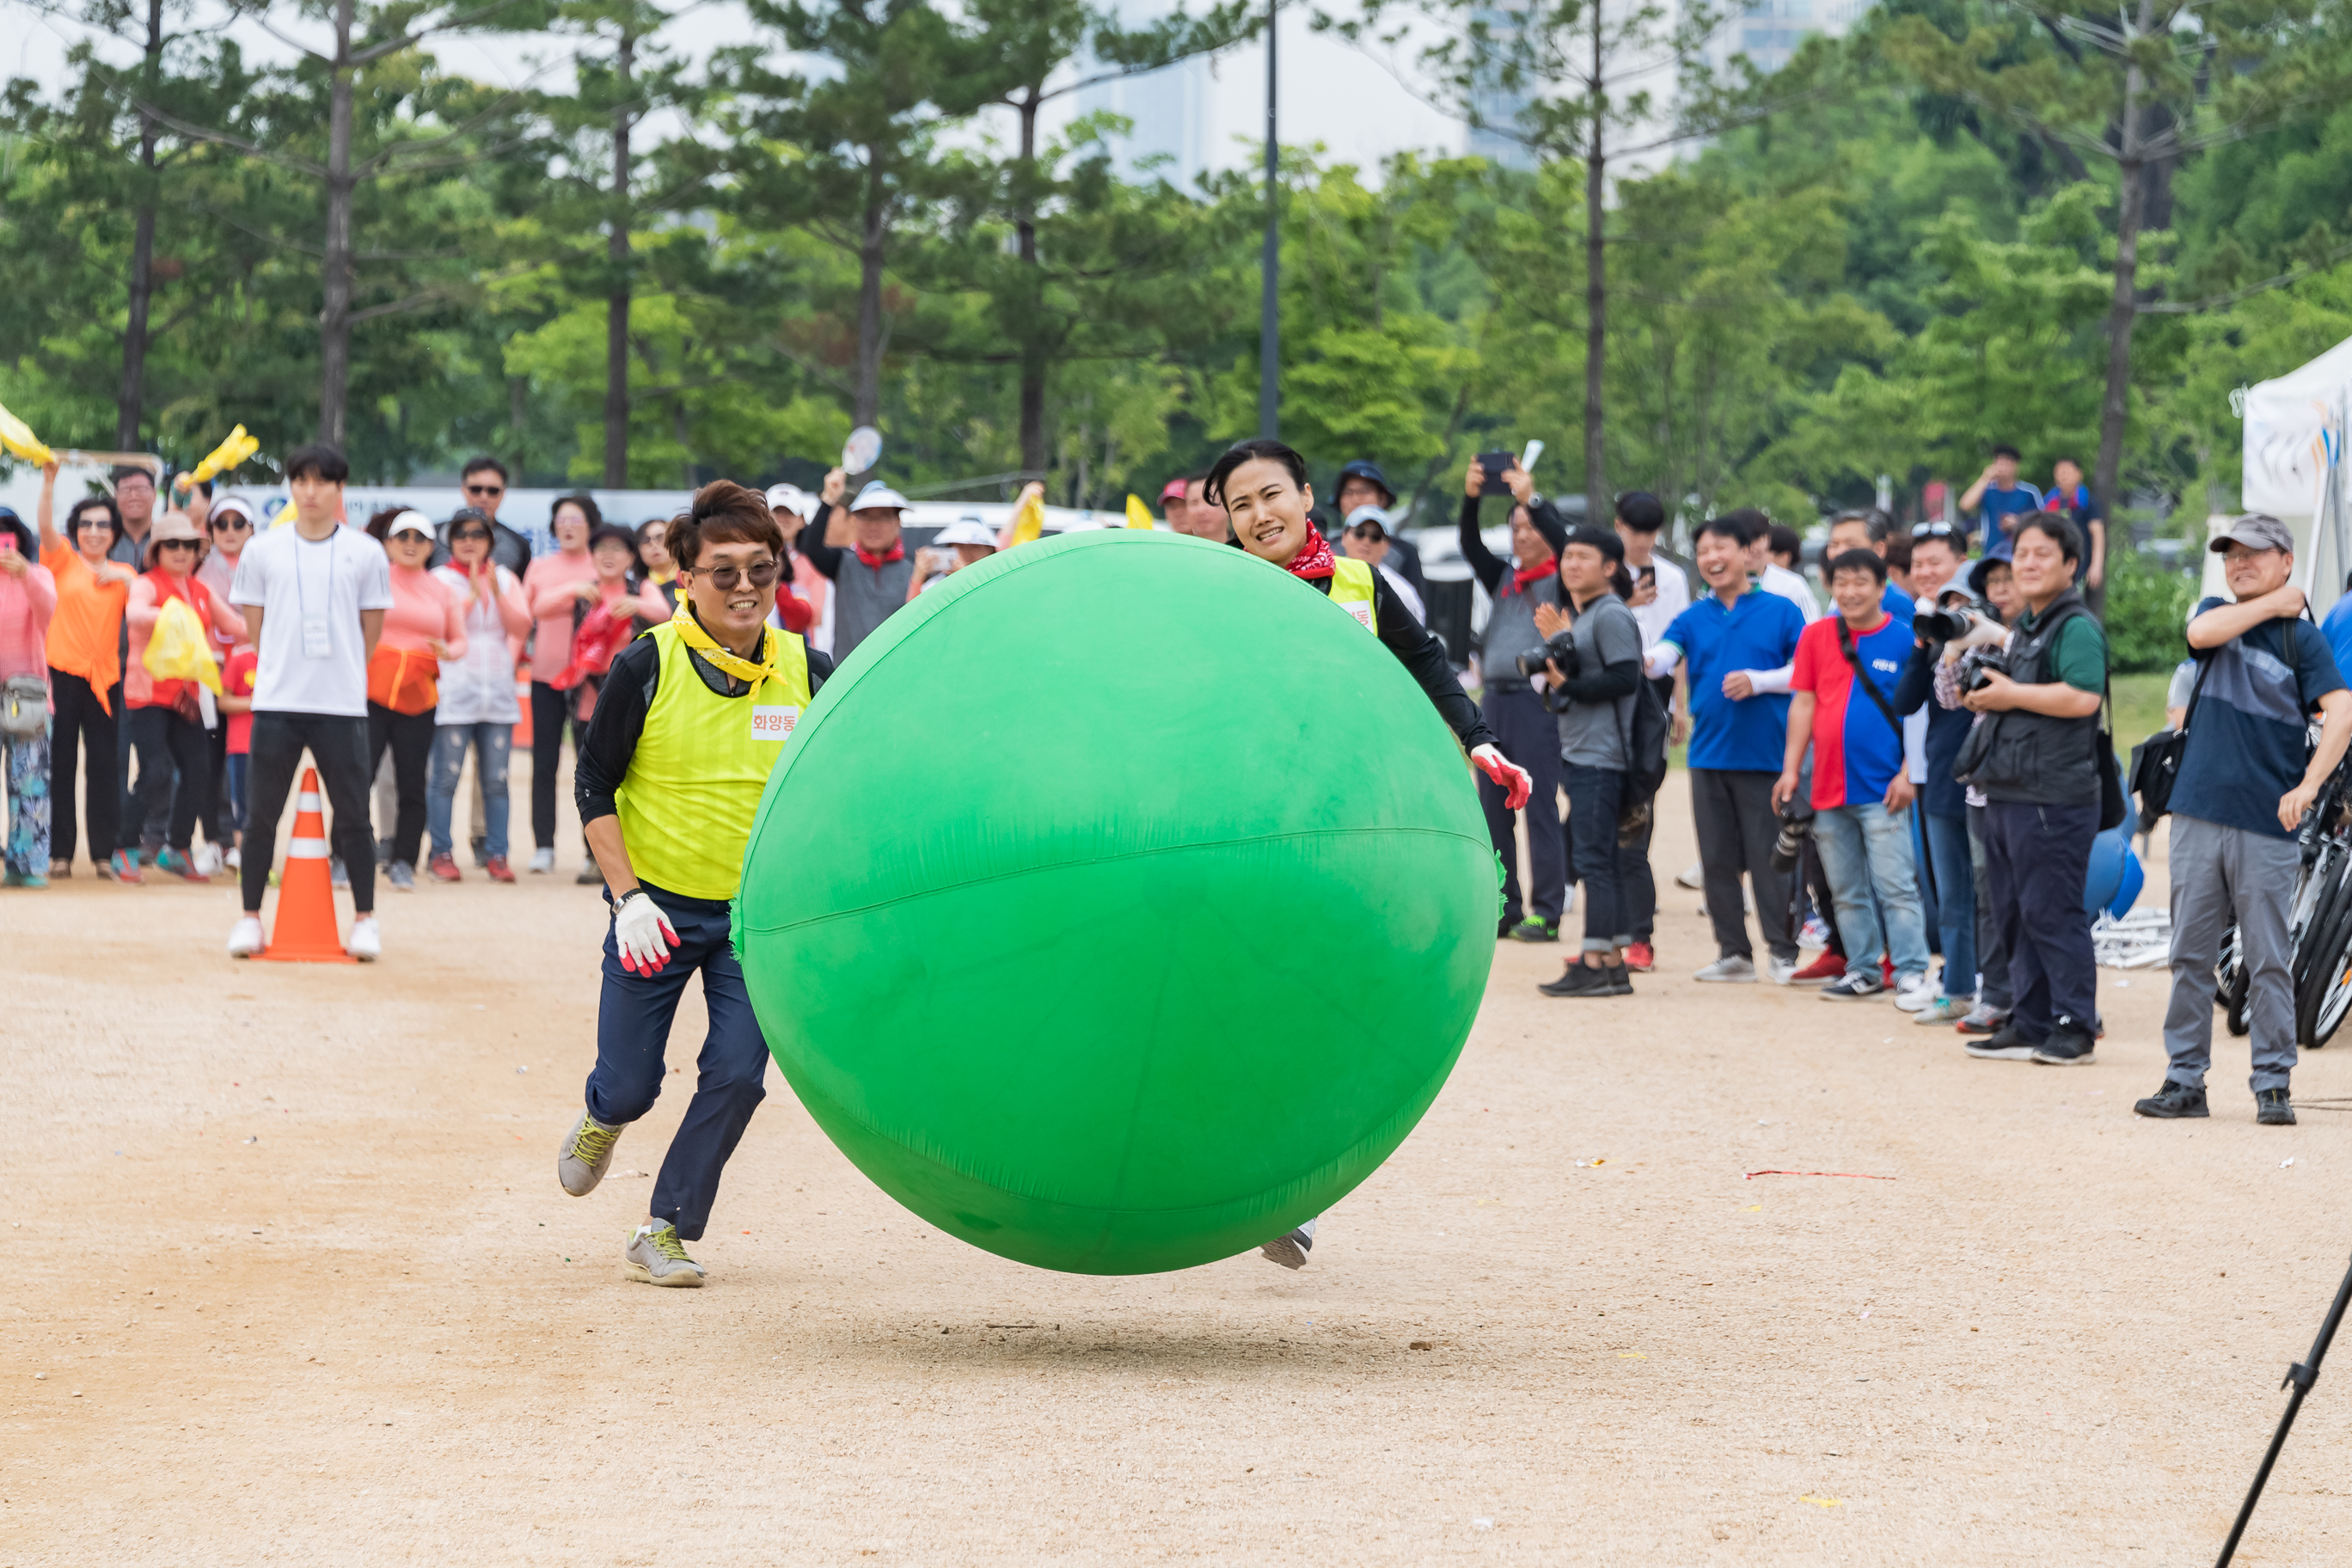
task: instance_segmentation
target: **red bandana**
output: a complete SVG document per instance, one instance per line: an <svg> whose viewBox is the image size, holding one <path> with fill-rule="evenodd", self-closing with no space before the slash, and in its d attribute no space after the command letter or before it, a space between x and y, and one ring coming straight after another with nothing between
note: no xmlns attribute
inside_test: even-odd
<svg viewBox="0 0 2352 1568"><path fill-rule="evenodd" d="M1533 583L1557 571L1557 556L1548 556L1536 566L1514 571L1512 584L1502 590L1502 597L1516 593L1522 593Z"/></svg>
<svg viewBox="0 0 2352 1568"><path fill-rule="evenodd" d="M1286 570L1294 575L1303 579L1318 579L1334 575L1336 572L1334 556L1328 542L1319 531L1310 527L1307 536L1308 542L1287 565Z"/></svg>
<svg viewBox="0 0 2352 1568"><path fill-rule="evenodd" d="M903 542L894 544L887 554L874 555L861 546L854 547L856 559L870 569L878 569L881 565L898 562L904 559Z"/></svg>

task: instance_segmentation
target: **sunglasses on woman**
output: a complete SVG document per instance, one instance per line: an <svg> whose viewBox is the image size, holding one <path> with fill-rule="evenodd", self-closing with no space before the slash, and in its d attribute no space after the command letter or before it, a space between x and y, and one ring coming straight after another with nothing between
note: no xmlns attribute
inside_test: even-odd
<svg viewBox="0 0 2352 1568"><path fill-rule="evenodd" d="M254 525L250 520L237 514L232 514L228 517L213 521L210 525L213 531L217 532L250 530Z"/></svg>
<svg viewBox="0 0 2352 1568"><path fill-rule="evenodd" d="M187 540L170 540L162 542L159 546L159 551L167 552L180 550L194 552L198 549L198 542Z"/></svg>
<svg viewBox="0 0 2352 1568"><path fill-rule="evenodd" d="M488 531L473 530L465 530L451 533L451 542L477 541L487 542L492 540L492 536Z"/></svg>
<svg viewBox="0 0 2352 1568"><path fill-rule="evenodd" d="M700 570L698 574L705 577L716 587L722 591L733 590L745 577L754 587L765 587L774 583L779 576L780 565L774 559L756 563L740 572L735 566L723 566Z"/></svg>

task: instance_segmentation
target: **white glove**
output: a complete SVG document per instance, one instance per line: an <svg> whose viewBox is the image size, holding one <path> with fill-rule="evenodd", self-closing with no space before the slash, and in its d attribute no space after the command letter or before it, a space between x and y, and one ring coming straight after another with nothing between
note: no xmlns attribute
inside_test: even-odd
<svg viewBox="0 0 2352 1568"><path fill-rule="evenodd" d="M2000 647L2008 644L2010 630L1990 616L1979 615L1968 633L1946 645L1948 653L1957 654L1979 647Z"/></svg>
<svg viewBox="0 0 2352 1568"><path fill-rule="evenodd" d="M615 946L624 968L633 973L649 976L665 967L679 938L654 900L640 889L625 895L614 910L614 921Z"/></svg>
<svg viewBox="0 0 2352 1568"><path fill-rule="evenodd" d="M1507 809L1517 811L1526 805L1532 789L1531 775L1507 759L1495 745L1488 743L1475 748L1470 753L1471 761L1493 782L1507 792Z"/></svg>

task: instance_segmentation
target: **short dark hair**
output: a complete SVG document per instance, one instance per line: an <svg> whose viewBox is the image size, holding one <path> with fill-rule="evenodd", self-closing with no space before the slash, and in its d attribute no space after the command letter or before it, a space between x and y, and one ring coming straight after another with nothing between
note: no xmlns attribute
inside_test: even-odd
<svg viewBox="0 0 2352 1568"><path fill-rule="evenodd" d="M1558 552L1564 557L1567 549L1578 545L1583 545L1596 549L1605 559L1614 563L1622 563L1624 559L1624 544L1612 530L1587 524L1579 524L1568 530Z"/></svg>
<svg viewBox="0 0 2352 1568"><path fill-rule="evenodd" d="M1650 492L1637 490L1620 493L1615 501L1615 520L1639 532L1653 533L1662 531L1666 518L1659 499Z"/></svg>
<svg viewBox="0 0 2352 1568"><path fill-rule="evenodd" d="M193 480L189 487L193 491L202 492L209 500L215 494L215 481L210 479Z"/></svg>
<svg viewBox="0 0 2352 1568"><path fill-rule="evenodd" d="M1768 553L1775 555L1788 555L1793 560L1801 560L1803 541L1792 527L1780 523L1767 523L1765 536L1768 542Z"/></svg>
<svg viewBox="0 0 2352 1568"><path fill-rule="evenodd" d="M595 531L604 525L604 519L599 507L593 498L584 492L576 492L559 497L550 509L550 523L551 529L555 516L565 504L574 505L582 510L591 531L592 539Z"/></svg>
<svg viewBox="0 0 2352 1568"><path fill-rule="evenodd" d="M640 523L635 531L635 536L641 552L647 538L649 530L659 529L664 531L665 545L671 520L661 518L650 518Z"/></svg>
<svg viewBox="0 0 2352 1568"><path fill-rule="evenodd" d="M637 548L637 537L635 531L625 526L613 523L601 523L593 529L587 544L592 553L597 546L606 542L616 542L628 551L633 566L642 565Z"/></svg>
<svg viewBox="0 0 2352 1568"><path fill-rule="evenodd" d="M289 481L308 477L332 483L345 483L351 475L348 461L339 447L328 443L314 443L298 448L285 459L284 477Z"/></svg>
<svg viewBox="0 0 2352 1568"><path fill-rule="evenodd" d="M1848 509L1836 513L1832 520L1832 529L1844 523L1858 522L1864 525L1868 538L1873 544L1885 542L1891 531L1891 521L1885 513L1873 510Z"/></svg>
<svg viewBox="0 0 2352 1568"><path fill-rule="evenodd" d="M114 540L118 542L122 538L123 531L119 506L110 495L91 495L71 502L68 510L67 535L75 539L89 523L86 514L93 509L101 511Z"/></svg>
<svg viewBox="0 0 2352 1568"><path fill-rule="evenodd" d="M112 468L110 476L114 483L119 487L121 482L134 477L145 479L152 488L156 486L155 475L144 465L118 465Z"/></svg>
<svg viewBox="0 0 2352 1568"><path fill-rule="evenodd" d="M1995 444L1991 449L1991 456L1996 458L2005 457L2014 460L2021 460L2021 453L2012 445L2004 442Z"/></svg>
<svg viewBox="0 0 2352 1568"><path fill-rule="evenodd" d="M781 562L787 552L783 535L762 494L730 481L718 480L696 491L689 510L669 521L665 544L680 570L697 570L700 547L706 543L743 542L769 545Z"/></svg>
<svg viewBox="0 0 2352 1568"><path fill-rule="evenodd" d="M1913 542L1907 537L1896 534L1886 539L1885 559L1891 572L1898 570L1907 572L1912 564Z"/></svg>
<svg viewBox="0 0 2352 1568"><path fill-rule="evenodd" d="M1887 579L1887 562L1874 552L1865 549L1853 549L1841 552L1826 563L1825 576L1832 583L1839 573L1851 570L1868 571L1877 584L1884 584Z"/></svg>
<svg viewBox="0 0 2352 1568"><path fill-rule="evenodd" d="M1965 560L1968 554L1965 538L1959 531L1946 525L1938 523L1916 528L1905 543L1907 551L1915 553L1918 547L1931 543L1943 544L1958 560Z"/></svg>
<svg viewBox="0 0 2352 1568"><path fill-rule="evenodd" d="M2069 464L2076 468L2078 471L2084 471L2084 467L2079 458L2070 454L2062 454L2051 459L2053 468L2061 463Z"/></svg>
<svg viewBox="0 0 2352 1568"><path fill-rule="evenodd" d="M461 468L461 482L474 474L487 469L497 473L502 483L509 482L509 472L503 462L495 457L486 454L480 454L467 459Z"/></svg>
<svg viewBox="0 0 2352 1568"><path fill-rule="evenodd" d="M1283 466L1301 490L1307 489L1307 469L1304 457L1284 443L1272 437L1257 437L1236 443L1221 455L1206 474L1204 498L1222 507L1225 505L1223 484L1239 467L1255 460L1270 460Z"/></svg>
<svg viewBox="0 0 2352 1568"><path fill-rule="evenodd" d="M1758 537L1753 524L1741 512L1734 511L1706 519L1698 527L1696 537L1703 537L1711 534L1730 539L1744 549Z"/></svg>
<svg viewBox="0 0 2352 1568"><path fill-rule="evenodd" d="M2012 555L2015 538L2021 538L2029 530L2041 532L2059 547L2063 560L2074 563L2082 559L2083 544L2082 536L2073 521L2058 511L2041 510L2028 515L2018 523L2012 541Z"/></svg>

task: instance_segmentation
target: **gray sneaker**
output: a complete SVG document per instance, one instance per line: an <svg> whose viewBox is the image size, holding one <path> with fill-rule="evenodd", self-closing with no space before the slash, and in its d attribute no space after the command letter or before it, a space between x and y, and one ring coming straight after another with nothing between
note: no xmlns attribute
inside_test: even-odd
<svg viewBox="0 0 2352 1568"><path fill-rule="evenodd" d="M582 1197L594 1189L606 1173L614 1145L624 1126L601 1124L584 1110L560 1148L557 1172L561 1184L569 1194Z"/></svg>
<svg viewBox="0 0 2352 1568"><path fill-rule="evenodd" d="M1738 955L1726 955L1695 973L1694 979L1705 983L1754 984L1757 979L1757 972L1752 959Z"/></svg>
<svg viewBox="0 0 2352 1568"><path fill-rule="evenodd" d="M415 881L414 868L410 863L395 859L389 862L386 876L388 883L395 891L412 892L415 891Z"/></svg>
<svg viewBox="0 0 2352 1568"><path fill-rule="evenodd" d="M707 1283L704 1269L688 1256L673 1225L664 1222L657 1225L641 1225L632 1232L625 1251L626 1278L657 1286L698 1288Z"/></svg>

